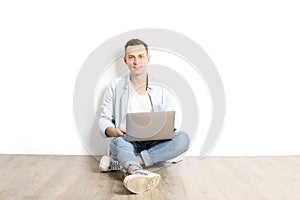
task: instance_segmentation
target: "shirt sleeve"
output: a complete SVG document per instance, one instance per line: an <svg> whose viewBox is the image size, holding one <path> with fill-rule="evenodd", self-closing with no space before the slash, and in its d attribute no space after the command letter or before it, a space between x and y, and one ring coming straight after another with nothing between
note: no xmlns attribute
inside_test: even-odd
<svg viewBox="0 0 300 200"><path fill-rule="evenodd" d="M108 137L107 136L105 133L106 128L109 127L115 127L114 112L113 113L114 107L113 101L114 97L114 89L112 83L106 88L104 95L103 102L101 108L101 110L98 122L99 124L100 129L104 136L104 137Z"/></svg>
<svg viewBox="0 0 300 200"><path fill-rule="evenodd" d="M154 112L161 111L175 111L175 125L174 123L175 129L178 129L180 124L180 118L179 113L180 105L176 98L175 94L174 94L169 90L166 88L162 87L159 93L156 97L157 99L156 103L154 106Z"/></svg>

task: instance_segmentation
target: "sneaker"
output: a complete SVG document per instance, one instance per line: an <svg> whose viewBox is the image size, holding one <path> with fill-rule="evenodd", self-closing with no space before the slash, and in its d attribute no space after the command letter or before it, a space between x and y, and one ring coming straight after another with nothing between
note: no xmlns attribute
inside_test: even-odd
<svg viewBox="0 0 300 200"><path fill-rule="evenodd" d="M108 156L105 156L104 154L100 160L99 164L99 168L100 172L104 172L111 171L121 170L122 168L122 167L119 161L118 160L114 160L114 159Z"/></svg>
<svg viewBox="0 0 300 200"><path fill-rule="evenodd" d="M156 187L159 183L160 179L160 175L146 170L138 169L136 170L135 170L124 178L123 183L126 189L127 189L133 193L141 193L148 190Z"/></svg>

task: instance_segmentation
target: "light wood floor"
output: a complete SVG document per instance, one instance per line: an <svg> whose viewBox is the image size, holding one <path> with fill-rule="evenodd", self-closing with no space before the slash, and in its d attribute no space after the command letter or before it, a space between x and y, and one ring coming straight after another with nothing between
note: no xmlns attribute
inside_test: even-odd
<svg viewBox="0 0 300 200"><path fill-rule="evenodd" d="M103 173L98 173L98 160L91 156L57 156L47 155L43 156L37 155L0 155L0 199L80 199L177 199L242 200L252 199L255 200L264 199L273 200L282 199L295 200L300 199L300 156L270 157L208 157L201 159L198 157L185 157L182 162L175 164L161 164L150 169L161 175L162 180L158 188L137 195L129 193L122 185L123 175L121 172Z"/></svg>

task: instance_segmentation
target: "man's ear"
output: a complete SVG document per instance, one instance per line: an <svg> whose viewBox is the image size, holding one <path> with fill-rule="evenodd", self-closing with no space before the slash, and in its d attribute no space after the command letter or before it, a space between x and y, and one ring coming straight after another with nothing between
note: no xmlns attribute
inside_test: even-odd
<svg viewBox="0 0 300 200"><path fill-rule="evenodd" d="M147 60L148 58L147 65L149 63L151 59L150 55L147 55Z"/></svg>
<svg viewBox="0 0 300 200"><path fill-rule="evenodd" d="M123 59L124 63L127 64L126 56L124 56Z"/></svg>

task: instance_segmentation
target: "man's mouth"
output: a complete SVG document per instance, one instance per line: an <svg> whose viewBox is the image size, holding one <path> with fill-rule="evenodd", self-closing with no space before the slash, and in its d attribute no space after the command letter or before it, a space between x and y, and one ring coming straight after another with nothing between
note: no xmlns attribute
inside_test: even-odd
<svg viewBox="0 0 300 200"><path fill-rule="evenodd" d="M134 70L137 70L143 67L141 66L136 66L135 65Z"/></svg>

